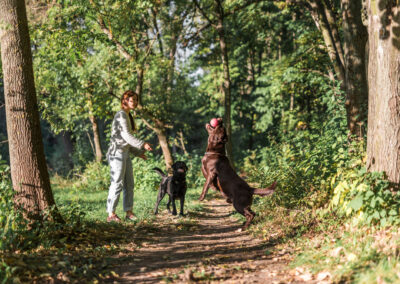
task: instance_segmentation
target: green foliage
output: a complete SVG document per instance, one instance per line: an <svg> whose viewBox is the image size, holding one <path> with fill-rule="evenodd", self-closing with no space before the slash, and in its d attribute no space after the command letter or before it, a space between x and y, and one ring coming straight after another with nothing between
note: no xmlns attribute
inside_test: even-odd
<svg viewBox="0 0 400 284"><path fill-rule="evenodd" d="M337 177L331 181L335 183L332 198L329 205L330 210L336 210L340 214L344 214L348 216L355 216L358 221L371 225L377 224L381 226L395 225L399 225L400 205L400 195L395 191L393 191L393 186L388 182L384 173L374 172L367 172L364 166L360 165L356 167L353 165L353 169L337 173Z"/></svg>
<svg viewBox="0 0 400 284"><path fill-rule="evenodd" d="M10 168L2 159L0 155L0 189L1 193L0 198L0 251L3 251L17 248L16 244L21 240L20 235L21 231L24 231L23 228L26 224L19 212L14 212L13 204L13 197L14 193L11 182Z"/></svg>
<svg viewBox="0 0 400 284"><path fill-rule="evenodd" d="M80 173L79 169L75 169L74 176L79 177L73 185L79 190L92 191L96 191L107 190L109 185L110 179L110 173L108 165L96 162L91 162L87 164L82 173Z"/></svg>

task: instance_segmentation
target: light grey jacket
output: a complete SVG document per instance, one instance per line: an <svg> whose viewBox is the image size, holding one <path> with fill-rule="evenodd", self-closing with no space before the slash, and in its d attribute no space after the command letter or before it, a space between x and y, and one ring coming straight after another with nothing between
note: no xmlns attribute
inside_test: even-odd
<svg viewBox="0 0 400 284"><path fill-rule="evenodd" d="M143 146L145 142L133 136L132 126L128 115L125 111L121 110L116 113L116 114L113 120L111 132L110 146L107 153L107 156L111 155L112 157L118 151L122 152L129 151L136 156L138 156L144 153Z"/></svg>

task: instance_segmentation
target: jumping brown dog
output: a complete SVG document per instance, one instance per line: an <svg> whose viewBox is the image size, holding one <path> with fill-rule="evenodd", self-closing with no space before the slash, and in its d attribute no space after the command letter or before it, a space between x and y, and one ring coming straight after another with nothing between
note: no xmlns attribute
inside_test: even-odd
<svg viewBox="0 0 400 284"><path fill-rule="evenodd" d="M261 189L256 189L249 186L243 179L238 176L231 166L229 161L225 154L225 145L228 140L225 127L222 124L222 119L218 118L216 123L214 118L211 123L216 126L214 127L209 124L206 124L206 129L209 135L208 140L208 144L206 152L202 160L202 171L206 181L203 187L203 190L199 200L204 200L204 199L209 187L211 187L221 192L223 196L227 198L227 202L232 203L235 209L241 214L245 216L246 221L242 229L244 230L248 227L255 216L255 214L251 209L253 195L267 196L272 194L275 190L276 182L267 188Z"/></svg>

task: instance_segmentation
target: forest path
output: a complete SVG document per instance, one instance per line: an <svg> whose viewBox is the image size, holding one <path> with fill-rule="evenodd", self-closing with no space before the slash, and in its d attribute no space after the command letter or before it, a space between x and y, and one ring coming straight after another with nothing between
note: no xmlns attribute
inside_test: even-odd
<svg viewBox="0 0 400 284"><path fill-rule="evenodd" d="M273 245L254 238L249 233L237 231L242 226L231 214L233 207L220 198L205 202L204 208L201 212L191 213L189 218L182 218L172 217L165 211L160 213L156 221L151 227L138 229L132 236L133 241L139 244L132 253L126 253L114 256L120 260L120 264L114 270L119 276L113 283L185 283L192 282L215 283L305 283L293 269L289 271L288 264L291 258L290 252L275 249Z"/></svg>

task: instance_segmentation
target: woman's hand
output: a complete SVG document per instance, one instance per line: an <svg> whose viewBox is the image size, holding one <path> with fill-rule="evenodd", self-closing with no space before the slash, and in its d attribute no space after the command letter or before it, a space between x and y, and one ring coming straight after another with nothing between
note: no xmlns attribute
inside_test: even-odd
<svg viewBox="0 0 400 284"><path fill-rule="evenodd" d="M143 146L145 150L150 151L152 151L153 150L150 144L146 142L145 144L144 142L144 146Z"/></svg>

